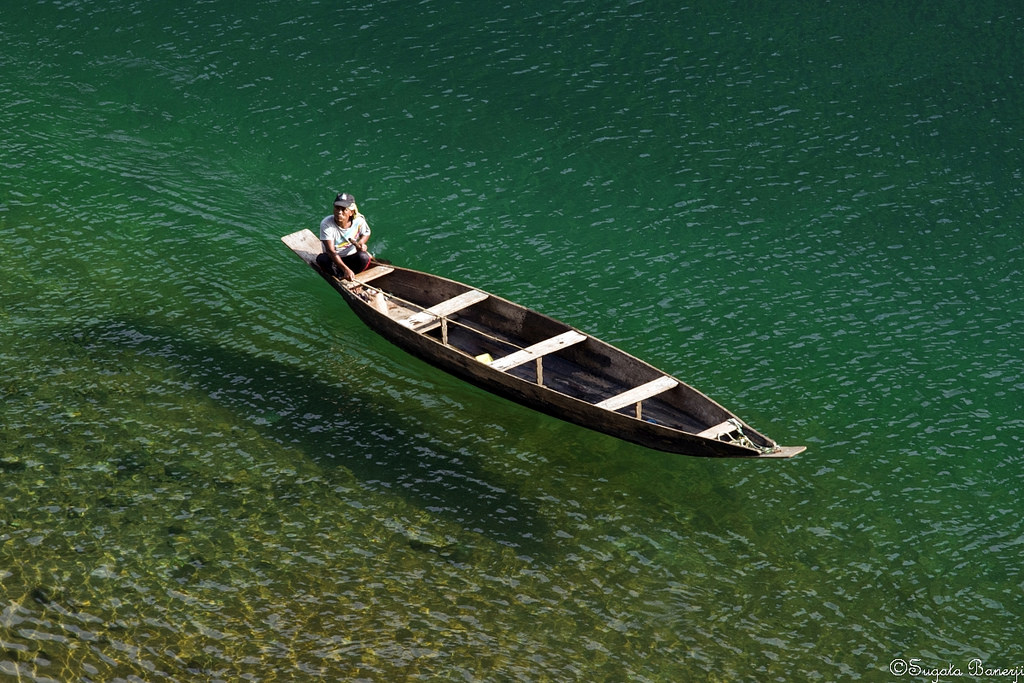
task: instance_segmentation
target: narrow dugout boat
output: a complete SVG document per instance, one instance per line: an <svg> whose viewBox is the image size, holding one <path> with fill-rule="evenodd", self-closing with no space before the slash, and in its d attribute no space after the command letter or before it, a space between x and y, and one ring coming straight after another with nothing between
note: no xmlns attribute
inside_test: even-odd
<svg viewBox="0 0 1024 683"><path fill-rule="evenodd" d="M360 319L379 335L411 354L465 381L551 416L643 446L672 453L707 457L790 458L806 449L802 446L784 447L762 435L709 397L641 360L572 327L520 305L453 280L391 265L375 264L349 282L322 272L315 260L322 246L312 231L302 230L282 237L282 241L338 291Z"/></svg>

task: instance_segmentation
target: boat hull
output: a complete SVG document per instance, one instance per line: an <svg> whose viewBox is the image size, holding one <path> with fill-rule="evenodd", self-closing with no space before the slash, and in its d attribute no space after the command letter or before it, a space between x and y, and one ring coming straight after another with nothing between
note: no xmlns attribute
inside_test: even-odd
<svg viewBox="0 0 1024 683"><path fill-rule="evenodd" d="M353 312L372 330L402 350L443 371L487 391L553 417L645 447L674 454L723 458L787 458L805 450L801 447L780 447L705 395L639 359L556 320L499 297L435 275L389 266L385 277L365 283L343 281L322 272L314 261L320 244L308 229L281 239L343 297ZM548 336L556 332L577 346L536 360L536 370L496 369L503 361L492 363L455 346L437 332L436 327L450 321L453 330L458 315L428 316L429 310L417 314L434 322L433 334L427 334L411 325L414 318L397 318L383 301L421 299L423 308L437 300L450 301L475 293L474 300L487 299L488 314L478 302L471 310L482 310L475 320L466 315L465 327L475 322L474 331L496 343L513 333L530 338ZM632 412L632 403L607 407L599 405L614 390L595 396L575 395L546 386L557 379L569 381L570 377L542 377L544 359L552 366L574 353L578 364L601 369L601 374L638 384L653 378L672 388L644 405L676 406L693 424L689 431L640 415L641 401L636 402L637 415ZM727 440L698 435L707 426L729 422L744 438Z"/></svg>

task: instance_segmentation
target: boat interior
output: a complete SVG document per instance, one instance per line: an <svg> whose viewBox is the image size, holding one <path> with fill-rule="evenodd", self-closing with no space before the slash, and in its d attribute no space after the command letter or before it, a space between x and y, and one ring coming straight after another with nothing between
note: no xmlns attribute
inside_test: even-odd
<svg viewBox="0 0 1024 683"><path fill-rule="evenodd" d="M725 410L696 391L626 353L540 313L449 280L407 270L378 266L356 276L363 285L350 288L375 309L409 328L494 369L606 409L693 434L732 441L740 427ZM748 436L765 447L771 443L755 432Z"/></svg>

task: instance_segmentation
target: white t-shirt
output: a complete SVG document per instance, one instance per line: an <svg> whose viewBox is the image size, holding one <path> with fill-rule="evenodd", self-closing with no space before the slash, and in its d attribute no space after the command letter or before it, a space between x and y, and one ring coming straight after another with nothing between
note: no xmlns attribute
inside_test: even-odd
<svg viewBox="0 0 1024 683"><path fill-rule="evenodd" d="M351 242L360 240L371 232L367 222L362 215L355 216L350 228L344 230L335 222L333 214L323 219L320 225L320 240L330 240L339 256L345 257L355 253L356 248Z"/></svg>

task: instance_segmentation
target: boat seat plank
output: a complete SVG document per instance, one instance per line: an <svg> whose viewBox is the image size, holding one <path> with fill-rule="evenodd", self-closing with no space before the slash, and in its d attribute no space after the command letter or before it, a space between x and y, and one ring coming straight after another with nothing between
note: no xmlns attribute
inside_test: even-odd
<svg viewBox="0 0 1024 683"><path fill-rule="evenodd" d="M464 293L430 307L405 319L402 324L413 329L425 324L435 321L435 319L453 314L465 308L488 298L488 294L472 289Z"/></svg>
<svg viewBox="0 0 1024 683"><path fill-rule="evenodd" d="M365 283L392 272L394 271L394 267L379 265L370 268L362 272L355 275L355 280L361 283Z"/></svg>
<svg viewBox="0 0 1024 683"><path fill-rule="evenodd" d="M585 340L587 336L575 330L572 330L542 341L503 357L493 361L490 366L495 369L502 371L506 371L524 363Z"/></svg>
<svg viewBox="0 0 1024 683"><path fill-rule="evenodd" d="M676 380L667 376L663 376L656 379L595 404L597 407L609 410L616 411L628 405L637 403L673 388L680 383Z"/></svg>
<svg viewBox="0 0 1024 683"><path fill-rule="evenodd" d="M724 435L737 430L738 428L737 424L730 420L728 420L717 425L711 427L697 434L696 436L713 439L717 439Z"/></svg>

